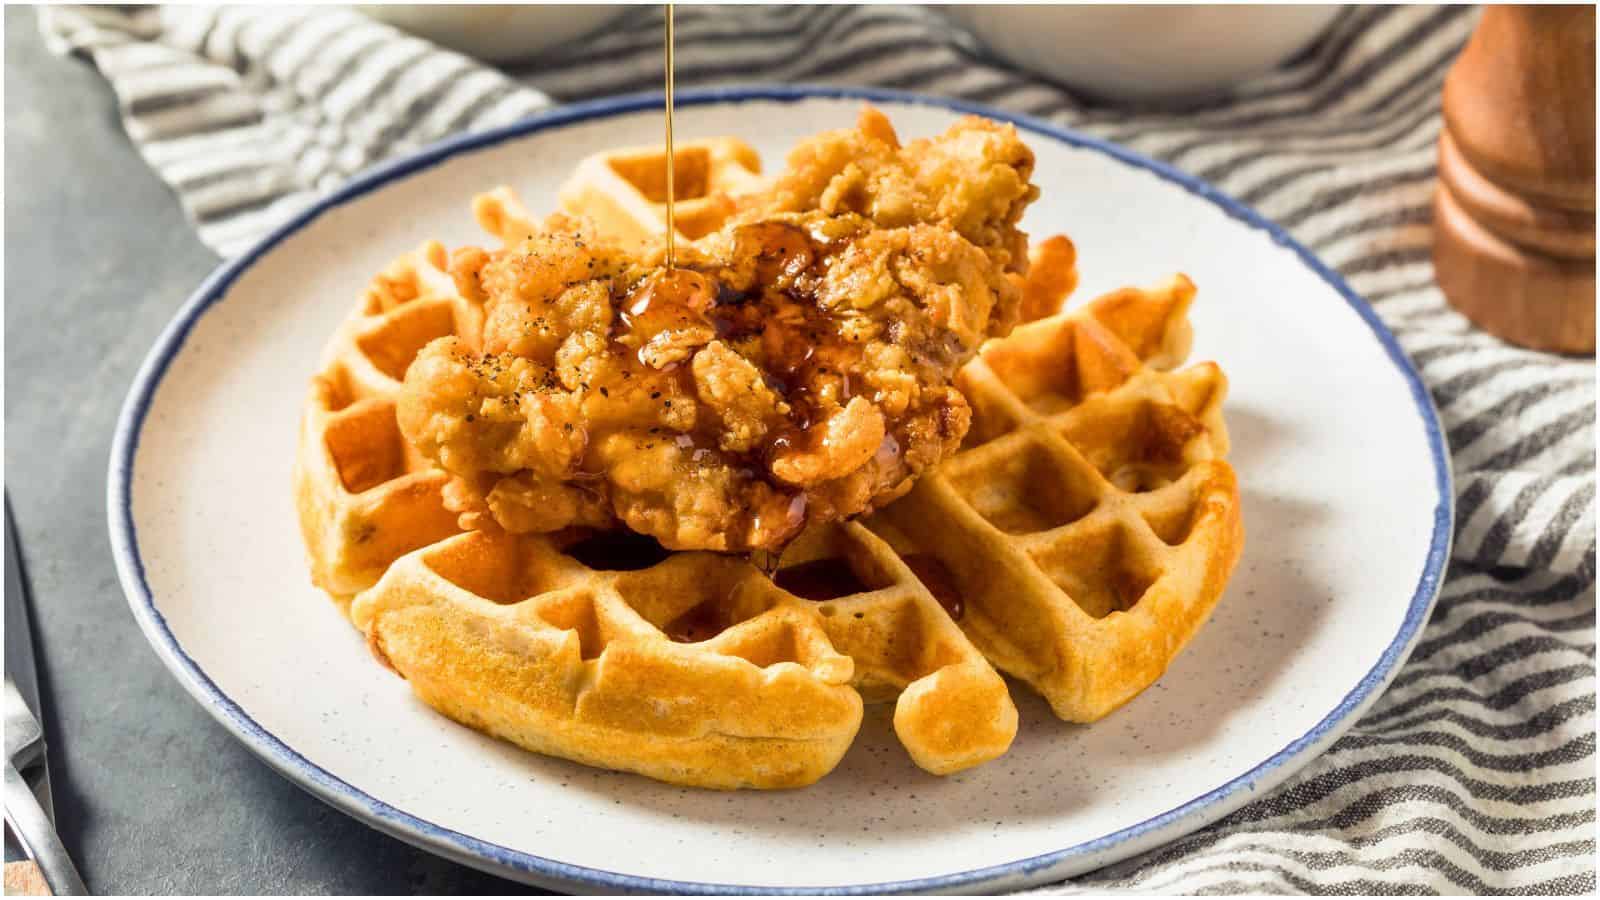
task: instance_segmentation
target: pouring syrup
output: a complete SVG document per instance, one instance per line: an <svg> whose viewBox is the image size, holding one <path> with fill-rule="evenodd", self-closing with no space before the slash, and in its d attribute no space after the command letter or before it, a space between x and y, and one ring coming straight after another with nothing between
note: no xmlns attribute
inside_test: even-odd
<svg viewBox="0 0 1600 900"><path fill-rule="evenodd" d="M674 115L674 6L668 2L665 6L665 71L664 75L666 170L665 176L666 194L666 266L669 271L675 267L675 153L673 129Z"/></svg>

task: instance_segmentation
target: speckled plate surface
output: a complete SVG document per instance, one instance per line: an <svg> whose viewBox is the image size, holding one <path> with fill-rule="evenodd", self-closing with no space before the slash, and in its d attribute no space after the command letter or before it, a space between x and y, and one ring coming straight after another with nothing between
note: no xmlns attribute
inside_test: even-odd
<svg viewBox="0 0 1600 900"><path fill-rule="evenodd" d="M184 686L251 749L304 789L387 832L469 864L547 886L608 891L783 891L999 890L1059 878L1143 851L1210 822L1279 782L1335 739L1386 685L1415 641L1440 581L1451 529L1449 475L1437 419L1417 378L1386 331L1346 286L1276 228L1204 185L1120 149L1014 117L1037 156L1042 197L1024 223L1036 235L1065 231L1078 244L1082 277L1077 299L1182 270L1198 283L1195 360L1218 359L1232 380L1227 407L1249 536L1242 561L1213 619L1155 687L1094 727L1063 725L1021 685L1012 686L1023 722L1011 752L993 763L943 780L918 771L894 741L883 709L873 712L839 769L808 790L710 794L531 755L451 723L415 701L405 684L370 658L359 636L309 583L288 486L303 388L327 336L374 272L424 239L482 243L468 210L473 193L508 182L537 210L553 207L556 187L580 157L605 148L660 140L659 99L623 98L563 109L504 130L455 141L367 174L221 269L201 287L158 341L131 390L113 447L109 483L110 528L122 580L141 628ZM679 115L680 136L742 135L774 166L799 137L852 122L864 96L879 102L906 137L938 131L969 108L903 94L760 88L686 94Z"/></svg>

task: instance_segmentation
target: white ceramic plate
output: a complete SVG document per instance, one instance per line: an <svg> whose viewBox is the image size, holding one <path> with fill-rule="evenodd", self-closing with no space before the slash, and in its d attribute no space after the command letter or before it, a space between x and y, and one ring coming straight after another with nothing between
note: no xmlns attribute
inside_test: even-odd
<svg viewBox="0 0 1600 900"><path fill-rule="evenodd" d="M743 135L775 166L799 137L851 123L864 97L884 107L905 137L933 133L970 110L1016 121L1036 153L1042 197L1024 223L1034 235L1066 231L1080 249L1082 298L1183 270L1198 283L1195 360L1218 359L1232 380L1227 408L1249 537L1242 561L1213 619L1159 683L1110 718L1088 728L1061 724L1022 686L1013 686L1023 724L1004 758L948 779L918 771L874 713L838 769L812 788L780 793L692 791L528 754L449 722L416 701L405 684L371 659L358 635L309 583L290 495L290 473L303 390L326 338L374 272L424 239L483 243L468 210L473 193L509 182L535 210L553 208L557 186L581 157L606 148L660 140L659 97L632 97L571 107L496 132L458 140L367 174L217 271L184 307L147 358L125 405L111 457L108 515L121 578L137 619L162 658L197 700L262 758L313 794L391 834L474 866L553 887L652 891L1002 890L1088 870L1160 844L1214 820L1287 777L1347 728L1397 671L1426 618L1447 556L1452 498L1440 430L1426 393L1391 337L1350 289L1280 231L1207 186L1124 151L1032 121L905 94L765 88L687 94L680 103L680 136Z"/></svg>

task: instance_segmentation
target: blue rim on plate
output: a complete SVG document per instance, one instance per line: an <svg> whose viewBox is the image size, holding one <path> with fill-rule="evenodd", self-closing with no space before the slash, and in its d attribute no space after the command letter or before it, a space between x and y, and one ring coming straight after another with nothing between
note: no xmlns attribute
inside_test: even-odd
<svg viewBox="0 0 1600 900"><path fill-rule="evenodd" d="M677 893L843 894L939 891L999 882L1021 883L1030 875L1149 838L1180 819L1191 819L1197 829L1242 805L1252 794L1289 776L1284 766L1325 748L1388 684L1416 642L1439 589L1452 538L1453 504L1452 475L1441 427L1429 393L1393 335L1349 285L1279 227L1206 182L1121 147L1032 118L961 101L890 90L802 86L747 86L685 91L675 99L682 106L753 101L796 102L814 98L847 99L939 107L1013 123L1022 130L1095 151L1179 185L1293 251L1303 263L1336 290L1370 328L1408 384L1432 453L1438 497L1428 555L1401 628L1372 669L1316 726L1243 775L1159 815L1113 833L1052 852L989 867L919 879L849 886L793 887L703 883L642 877L559 862L462 834L392 807L315 765L258 724L199 668L169 629L146 580L131 507L132 466L150 402L167 369L200 317L265 253L324 213L386 184L467 152L556 127L661 107L661 93L634 94L560 107L507 126L451 139L371 169L275 229L239 257L218 267L185 303L141 365L120 414L110 455L107 502L111 543L120 579L138 623L161 657L192 695L259 757L322 800L410 843L496 874L524 874L547 880L630 892Z"/></svg>

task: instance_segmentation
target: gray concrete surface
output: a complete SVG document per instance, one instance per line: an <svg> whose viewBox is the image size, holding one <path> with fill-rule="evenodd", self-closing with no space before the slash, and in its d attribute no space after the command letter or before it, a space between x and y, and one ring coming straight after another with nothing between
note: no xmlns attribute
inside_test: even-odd
<svg viewBox="0 0 1600 900"><path fill-rule="evenodd" d="M127 607L109 554L104 493L113 422L135 370L163 325L218 260L194 238L174 198L140 160L120 128L111 91L84 61L55 58L42 47L31 9L11 7L5 11L5 483L11 496L32 596L60 830L94 893L503 893L525 889L415 850L329 808L270 771L188 697L146 644Z"/></svg>

